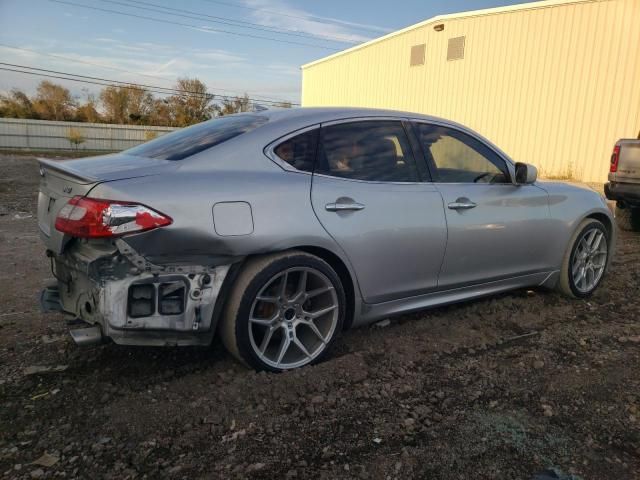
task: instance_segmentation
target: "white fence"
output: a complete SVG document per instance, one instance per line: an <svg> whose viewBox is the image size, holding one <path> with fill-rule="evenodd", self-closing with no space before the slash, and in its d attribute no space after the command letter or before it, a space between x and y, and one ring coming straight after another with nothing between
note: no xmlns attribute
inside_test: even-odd
<svg viewBox="0 0 640 480"><path fill-rule="evenodd" d="M137 145L157 136L161 136L175 129L170 127L123 125L53 121L0 118L0 149L60 150L101 151L120 151ZM76 147L69 139L69 136L74 130L80 133L85 140Z"/></svg>

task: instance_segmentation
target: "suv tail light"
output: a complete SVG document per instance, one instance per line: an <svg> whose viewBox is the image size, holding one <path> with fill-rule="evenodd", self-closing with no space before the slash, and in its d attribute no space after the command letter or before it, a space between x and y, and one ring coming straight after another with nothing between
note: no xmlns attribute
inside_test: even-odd
<svg viewBox="0 0 640 480"><path fill-rule="evenodd" d="M611 158L610 167L610 173L616 173L618 168L620 150L620 146L616 145L614 148Z"/></svg>
<svg viewBox="0 0 640 480"><path fill-rule="evenodd" d="M98 238L113 237L131 233L144 231L172 224L171 218L146 206L134 203L99 199L77 196L71 199L60 211L56 219L55 228L60 231L73 237L88 238Z"/></svg>

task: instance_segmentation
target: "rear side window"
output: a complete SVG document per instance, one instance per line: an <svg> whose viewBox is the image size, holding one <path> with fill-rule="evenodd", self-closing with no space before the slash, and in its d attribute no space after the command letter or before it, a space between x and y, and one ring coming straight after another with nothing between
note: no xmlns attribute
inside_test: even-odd
<svg viewBox="0 0 640 480"><path fill-rule="evenodd" d="M274 153L281 159L298 170L308 172L313 172L318 140L319 129L316 129L300 134L285 141L280 144L274 149Z"/></svg>
<svg viewBox="0 0 640 480"><path fill-rule="evenodd" d="M322 131L317 172L337 177L378 182L419 182L413 154L402 123L395 121L362 121L322 127Z"/></svg>
<svg viewBox="0 0 640 480"><path fill-rule="evenodd" d="M124 152L129 155L168 160L181 160L257 128L268 121L268 117L256 115L233 115L207 121L170 133L159 138L130 149Z"/></svg>

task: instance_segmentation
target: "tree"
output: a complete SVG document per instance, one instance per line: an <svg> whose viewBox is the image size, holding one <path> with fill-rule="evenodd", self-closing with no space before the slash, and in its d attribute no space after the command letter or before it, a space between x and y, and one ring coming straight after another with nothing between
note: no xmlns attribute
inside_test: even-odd
<svg viewBox="0 0 640 480"><path fill-rule="evenodd" d="M97 123L102 121L102 118L100 114L97 109L97 105L98 103L94 95L89 93L85 90L87 97L86 103L77 106L76 110L75 119L76 121L83 122Z"/></svg>
<svg viewBox="0 0 640 480"><path fill-rule="evenodd" d="M246 93L241 97L228 97L224 98L220 106L217 107L217 111L220 116L237 113L250 111L252 106L251 101Z"/></svg>
<svg viewBox="0 0 640 480"><path fill-rule="evenodd" d="M0 117L13 118L35 119L39 118L35 111L32 103L28 96L22 91L18 89L12 89L8 95L0 95Z"/></svg>
<svg viewBox="0 0 640 480"><path fill-rule="evenodd" d="M178 79L174 88L182 93L169 97L169 103L172 113L174 126L186 126L201 122L209 119L215 114L215 108L211 103L214 96L208 93L206 85L196 78L191 79L187 78Z"/></svg>
<svg viewBox="0 0 640 480"><path fill-rule="evenodd" d="M148 124L147 120L152 110L154 103L153 95L144 89L140 88L131 88L129 91L128 111L129 123L136 124Z"/></svg>
<svg viewBox="0 0 640 480"><path fill-rule="evenodd" d="M154 99L149 116L147 124L149 125L164 126L173 126L173 114L170 102L166 99Z"/></svg>
<svg viewBox="0 0 640 480"><path fill-rule="evenodd" d="M100 99L105 111L106 116L110 122L122 124L145 124L153 108L154 102L153 96L146 90L142 88L134 86L109 86L104 88L100 94Z"/></svg>
<svg viewBox="0 0 640 480"><path fill-rule="evenodd" d="M103 107L106 117L109 122L122 124L126 123L128 115L127 113L129 93L127 88L122 87L108 86L102 90L99 97Z"/></svg>
<svg viewBox="0 0 640 480"><path fill-rule="evenodd" d="M76 107L74 100L68 89L46 80L40 83L37 89L36 97L33 103L34 109L38 114L41 119L50 120L68 120L72 118Z"/></svg>
<svg viewBox="0 0 640 480"><path fill-rule="evenodd" d="M86 139L80 130L76 128L70 128L67 134L67 138L72 145L74 145L75 149L77 150L80 144L84 143Z"/></svg>

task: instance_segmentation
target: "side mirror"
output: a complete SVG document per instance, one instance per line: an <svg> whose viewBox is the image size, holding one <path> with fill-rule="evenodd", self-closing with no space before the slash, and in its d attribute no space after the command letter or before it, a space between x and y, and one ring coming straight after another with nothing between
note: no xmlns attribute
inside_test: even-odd
<svg viewBox="0 0 640 480"><path fill-rule="evenodd" d="M537 168L530 164L518 162L515 166L515 184L521 185L532 184L536 182L537 178Z"/></svg>

